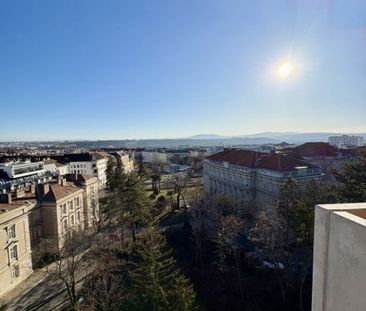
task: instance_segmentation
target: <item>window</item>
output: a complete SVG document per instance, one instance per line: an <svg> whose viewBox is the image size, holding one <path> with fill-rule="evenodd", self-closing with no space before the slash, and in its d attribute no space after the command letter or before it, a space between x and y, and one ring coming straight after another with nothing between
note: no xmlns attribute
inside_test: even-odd
<svg viewBox="0 0 366 311"><path fill-rule="evenodd" d="M15 245L11 247L10 250L10 259L13 260L18 260L18 254L17 245Z"/></svg>
<svg viewBox="0 0 366 311"><path fill-rule="evenodd" d="M66 214L67 213L66 204L67 203L63 204L62 211L63 214Z"/></svg>
<svg viewBox="0 0 366 311"><path fill-rule="evenodd" d="M78 196L76 199L76 206L79 206L80 204L80 200Z"/></svg>
<svg viewBox="0 0 366 311"><path fill-rule="evenodd" d="M71 225L74 225L75 223L74 215L71 215Z"/></svg>
<svg viewBox="0 0 366 311"><path fill-rule="evenodd" d="M11 239L16 237L16 227L14 223L12 226L11 224L10 228L9 226L7 230L9 231L7 231L8 235L8 238Z"/></svg>
<svg viewBox="0 0 366 311"><path fill-rule="evenodd" d="M66 232L68 228L67 227L67 222L66 218L63 222L63 228L64 232Z"/></svg>
<svg viewBox="0 0 366 311"><path fill-rule="evenodd" d="M80 212L78 210L77 215L77 220L80 221Z"/></svg>
<svg viewBox="0 0 366 311"><path fill-rule="evenodd" d="M13 279L18 278L20 276L20 272L19 265L14 265L11 269L12 280Z"/></svg>
<svg viewBox="0 0 366 311"><path fill-rule="evenodd" d="M70 209L73 210L73 203L72 199L69 203L70 205Z"/></svg>

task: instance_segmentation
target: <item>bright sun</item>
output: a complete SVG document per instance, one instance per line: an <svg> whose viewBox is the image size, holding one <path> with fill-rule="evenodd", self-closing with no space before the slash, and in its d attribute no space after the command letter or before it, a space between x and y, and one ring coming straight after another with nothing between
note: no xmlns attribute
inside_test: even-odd
<svg viewBox="0 0 366 311"><path fill-rule="evenodd" d="M276 73L277 77L283 80L290 78L293 74L295 70L295 64L290 61L284 61L280 63L279 63L276 68Z"/></svg>

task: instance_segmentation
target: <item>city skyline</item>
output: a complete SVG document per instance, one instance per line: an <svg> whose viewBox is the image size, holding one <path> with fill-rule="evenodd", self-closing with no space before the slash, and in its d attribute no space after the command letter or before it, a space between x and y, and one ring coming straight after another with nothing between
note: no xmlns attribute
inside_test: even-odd
<svg viewBox="0 0 366 311"><path fill-rule="evenodd" d="M364 86L366 81L366 4L356 0L344 2L325 1L279 1L275 3L232 1L224 4L220 1L178 1L173 4L168 1L129 3L110 1L106 4L98 1L66 1L54 2L42 1L22 3L7 1L0 1L0 104L1 108L0 141L18 140L131 139L180 138L205 133L233 136L272 131L357 133L366 131L364 123L366 90ZM273 73L282 62L288 62L281 69L281 79ZM288 80L286 72L297 71Z"/></svg>

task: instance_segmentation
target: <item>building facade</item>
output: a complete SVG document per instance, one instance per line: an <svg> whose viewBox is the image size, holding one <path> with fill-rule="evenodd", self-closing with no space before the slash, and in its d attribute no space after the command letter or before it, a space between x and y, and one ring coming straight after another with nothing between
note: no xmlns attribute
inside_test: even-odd
<svg viewBox="0 0 366 311"><path fill-rule="evenodd" d="M62 156L58 156L52 157L56 160L60 162L67 163L69 166L69 174L81 174L94 176L98 178L99 186L100 189L105 189L107 180L106 172L108 159L108 155L100 153L73 153L71 154L66 154Z"/></svg>
<svg viewBox="0 0 366 311"><path fill-rule="evenodd" d="M339 136L332 136L328 138L328 140L329 144L338 148L357 147L363 146L363 137L361 136L354 136L346 135L343 135Z"/></svg>
<svg viewBox="0 0 366 311"><path fill-rule="evenodd" d="M32 272L32 256L29 229L28 216L29 210L33 208L37 201L28 199L18 198L13 201L11 196L7 193L1 195L0 202L0 287L0 295L4 294L29 276Z"/></svg>
<svg viewBox="0 0 366 311"><path fill-rule="evenodd" d="M67 183L66 179L62 179L57 182L44 184L40 185L41 214L42 220L42 250L46 253L55 253L63 247L66 235L70 230L77 231L85 230L84 229L83 189L77 187L72 184Z"/></svg>
<svg viewBox="0 0 366 311"><path fill-rule="evenodd" d="M96 177L82 174L70 174L66 175L66 179L74 184L84 190L83 195L83 203L84 225L84 229L90 229L95 227L98 223L100 219L99 212L99 203L98 180Z"/></svg>
<svg viewBox="0 0 366 311"><path fill-rule="evenodd" d="M276 205L281 185L285 183L288 178L292 178L297 182L304 182L312 179L316 180L320 180L321 174L321 169L313 165L287 155L262 153L248 150L239 150L231 149L210 156L204 159L203 174L203 180L205 195L212 196L224 195L233 198L241 204L247 206L254 206L258 208L268 208Z"/></svg>

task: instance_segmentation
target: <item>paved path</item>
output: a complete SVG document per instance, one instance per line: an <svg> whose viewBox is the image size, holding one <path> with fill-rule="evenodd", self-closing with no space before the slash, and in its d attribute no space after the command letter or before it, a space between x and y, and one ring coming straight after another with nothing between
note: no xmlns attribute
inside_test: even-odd
<svg viewBox="0 0 366 311"><path fill-rule="evenodd" d="M6 306L5 311L19 311L21 310L30 311L41 310L39 311L61 310L68 304L68 297L66 289L62 281L54 277L54 276L47 272L47 268L42 268L44 269L35 270L32 275L0 299ZM86 274L85 268L77 272L77 289L80 289Z"/></svg>

